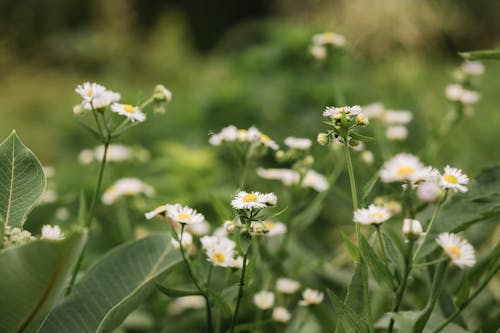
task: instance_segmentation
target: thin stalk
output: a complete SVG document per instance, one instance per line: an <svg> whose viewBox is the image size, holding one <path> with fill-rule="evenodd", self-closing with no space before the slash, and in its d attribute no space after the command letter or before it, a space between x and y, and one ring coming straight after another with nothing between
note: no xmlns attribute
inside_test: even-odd
<svg viewBox="0 0 500 333"><path fill-rule="evenodd" d="M376 229L377 235L378 236L382 251L384 256L384 260L387 261L388 259L388 257L386 248L385 243L382 236L380 228L380 225L375 225Z"/></svg>
<svg viewBox="0 0 500 333"><path fill-rule="evenodd" d="M241 275L239 285L238 295L235 309L234 314L232 320L231 328L230 332L233 333L236 325L238 313L239 311L240 302L243 295L244 280L245 276L247 260L248 255L249 251L248 247L247 250L244 255L243 262L242 272Z"/></svg>
<svg viewBox="0 0 500 333"><path fill-rule="evenodd" d="M426 306L423 311L424 315L418 320L418 324L423 328L429 319L433 309L440 295L442 289L442 285L449 262L448 260L443 262L436 268L432 284L430 297Z"/></svg>
<svg viewBox="0 0 500 333"><path fill-rule="evenodd" d="M398 312L403 299L404 294L407 284L408 278L412 268L412 264L413 254L412 256L414 241L411 240L408 242L407 253L405 260L405 264L404 271L403 280L397 292L396 297L395 303L393 307L392 312ZM391 318L388 328L388 333L392 333L394 325L394 318Z"/></svg>
<svg viewBox="0 0 500 333"><path fill-rule="evenodd" d="M107 158L107 153L111 139L108 135L104 144L104 148L103 155L100 166L98 178L96 184L91 202L91 205L85 223L85 227L90 230L92 222L94 217L97 201L100 194L103 176ZM67 296L70 294L81 266L86 248L85 245L81 252L76 265L72 273L71 279L65 294ZM97 122L97 116L96 119Z"/></svg>
<svg viewBox="0 0 500 333"><path fill-rule="evenodd" d="M206 292L201 288L193 272L190 264L186 256L184 248L182 242L184 232L185 224L181 222L181 230L179 242L182 257L188 271L188 274L198 290L201 292L205 300L206 305L207 319L207 332L210 333L212 332L211 309L210 301L208 296Z"/></svg>
<svg viewBox="0 0 500 333"><path fill-rule="evenodd" d="M445 196L442 201L439 202L434 211L428 226L426 230L423 238L414 255L413 260L414 262L418 257L418 255L421 249L425 243L431 229L439 213L441 207L444 202L445 202L447 196L445 193Z"/></svg>
<svg viewBox="0 0 500 333"><path fill-rule="evenodd" d="M500 259L494 268L488 273L486 277L481 284L475 291L452 315L435 330L432 333L436 333L440 332L460 314L472 301L476 297L480 294L483 289L487 286L490 281L496 274L500 267Z"/></svg>

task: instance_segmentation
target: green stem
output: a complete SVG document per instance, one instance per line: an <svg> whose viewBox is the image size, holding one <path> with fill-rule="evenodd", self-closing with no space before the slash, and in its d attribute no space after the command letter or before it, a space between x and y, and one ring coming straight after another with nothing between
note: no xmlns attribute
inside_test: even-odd
<svg viewBox="0 0 500 333"><path fill-rule="evenodd" d="M105 137L104 132L100 123L98 117L96 113L97 111L91 105L92 109L92 113L93 115L97 126L102 139L104 139L106 136Z"/></svg>
<svg viewBox="0 0 500 333"><path fill-rule="evenodd" d="M397 292L396 297L395 303L392 312L398 312L403 299L404 294L407 284L408 278L412 268L412 262L413 254L412 256L414 241L411 240L408 242L407 253L405 260L405 264L404 271L403 280ZM392 333L394 325L394 318L391 318L388 329L388 333Z"/></svg>
<svg viewBox="0 0 500 333"><path fill-rule="evenodd" d="M154 101L154 96L152 96L150 97L139 106L140 111L141 110L148 106L150 104Z"/></svg>
<svg viewBox="0 0 500 333"><path fill-rule="evenodd" d="M94 217L97 201L100 194L103 176L107 158L107 153L111 139L110 136L108 136L104 145L103 155L100 166L99 173L97 181L91 202L91 205L86 219L85 226L89 231ZM81 266L86 248L85 245L81 252L76 265L72 273L71 279L65 294L67 296L70 294ZM96 119L97 122L97 116Z"/></svg>
<svg viewBox="0 0 500 333"><path fill-rule="evenodd" d="M415 252L413 259L415 262L421 249L425 243L431 229L439 213L440 209L442 205L445 201L447 196L446 192L445 196L442 201L439 202L436 207L434 211L428 226L426 230L423 238L420 244Z"/></svg>
<svg viewBox="0 0 500 333"><path fill-rule="evenodd" d="M187 269L189 275L191 279L196 287L202 294L205 300L206 305L207 321L207 332L212 333L211 309L211 306L209 298L207 294L200 286L193 272L190 264L186 256L184 248L182 244L183 235L184 233L185 223L181 223L181 231L179 240L179 244L182 257Z"/></svg>
<svg viewBox="0 0 500 333"><path fill-rule="evenodd" d="M388 257L387 252L384 240L383 239L380 228L380 225L375 225L377 233L377 237L378 236L382 251L384 256L384 259L387 263Z"/></svg>
<svg viewBox="0 0 500 333"><path fill-rule="evenodd" d="M426 306L423 311L424 312L423 316L419 318L417 324L422 331L425 325L429 319L435 305L440 295L442 287L442 283L444 279L449 262L448 260L443 262L436 268L432 284L430 297L428 302Z"/></svg>
<svg viewBox="0 0 500 333"><path fill-rule="evenodd" d="M247 259L250 247L248 247L244 255L243 262L242 272L240 278L239 287L236 305L234 313L232 320L231 328L230 332L233 333L236 325L238 313L239 311L240 302L243 295L244 281L246 269Z"/></svg>
<svg viewBox="0 0 500 333"><path fill-rule="evenodd" d="M486 277L481 284L476 290L452 315L435 330L432 333L436 333L440 332L460 314L472 301L476 297L480 294L483 289L487 286L490 281L496 274L500 267L500 260L498 260L496 264L492 270L486 275Z"/></svg>

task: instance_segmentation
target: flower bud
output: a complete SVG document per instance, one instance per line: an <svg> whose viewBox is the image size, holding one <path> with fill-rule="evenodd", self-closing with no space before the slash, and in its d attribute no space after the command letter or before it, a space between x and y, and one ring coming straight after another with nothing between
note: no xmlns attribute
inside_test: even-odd
<svg viewBox="0 0 500 333"><path fill-rule="evenodd" d="M73 113L76 115L80 115L84 113L85 111L85 109L81 106L83 105L78 104L73 107Z"/></svg>
<svg viewBox="0 0 500 333"><path fill-rule="evenodd" d="M435 182L427 181L417 186L416 194L420 201L427 203L431 203L438 202L444 197L444 192L442 188Z"/></svg>
<svg viewBox="0 0 500 333"><path fill-rule="evenodd" d="M319 133L317 137L317 141L320 145L325 146L329 143L329 138L328 134L324 133Z"/></svg>
<svg viewBox="0 0 500 333"><path fill-rule="evenodd" d="M227 233L229 233L233 232L236 228L236 226L234 222L230 220L224 222L224 229L225 229Z"/></svg>
<svg viewBox="0 0 500 333"><path fill-rule="evenodd" d="M170 102L172 99L172 95L171 91L164 86L160 84L155 87L153 98L158 101Z"/></svg>
<svg viewBox="0 0 500 333"><path fill-rule="evenodd" d="M403 223L403 227L402 231L405 236L410 240L414 240L419 238L423 231L422 227L419 221L414 219L407 219L409 218L405 219Z"/></svg>
<svg viewBox="0 0 500 333"><path fill-rule="evenodd" d="M261 222L253 222L251 227L252 229L252 233L254 234L261 235L265 234L269 231L265 225Z"/></svg>

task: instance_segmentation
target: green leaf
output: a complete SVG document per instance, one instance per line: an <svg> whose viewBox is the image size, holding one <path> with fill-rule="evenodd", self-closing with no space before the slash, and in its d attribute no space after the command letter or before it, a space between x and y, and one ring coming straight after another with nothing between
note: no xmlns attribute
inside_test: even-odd
<svg viewBox="0 0 500 333"><path fill-rule="evenodd" d="M360 247L361 253L363 257L367 263L373 276L379 285L386 288L394 290L396 287L393 274L390 271L387 266L377 255L372 247L368 242L365 237L361 235L360 243Z"/></svg>
<svg viewBox="0 0 500 333"><path fill-rule="evenodd" d="M177 289L167 288L161 285L162 284L155 283L156 287L164 294L170 297L175 298L187 296L198 295L203 295L203 292L202 292L198 290L181 290Z"/></svg>
<svg viewBox="0 0 500 333"><path fill-rule="evenodd" d="M365 305L363 302L364 298L363 283L363 278L367 279L368 277L366 264L364 261L360 261L356 266L355 270L352 276L351 281L348 288L344 303L345 304L356 312L361 314L365 314ZM335 330L336 333L345 333L345 328L337 323L337 326Z"/></svg>
<svg viewBox="0 0 500 333"><path fill-rule="evenodd" d="M86 224L88 211L87 213L87 205L84 193L83 191L80 192L79 203L79 207L77 220L79 225L81 226L85 226Z"/></svg>
<svg viewBox="0 0 500 333"><path fill-rule="evenodd" d="M375 138L363 135L356 132L350 132L349 135L354 139L359 141L366 142L374 141L375 139Z"/></svg>
<svg viewBox="0 0 500 333"><path fill-rule="evenodd" d="M36 330L57 300L63 289L72 267L76 262L87 238L86 231L75 231L70 233L62 240L55 241L47 240L35 240L23 245L10 247L0 251L0 331L5 333L12 332L32 332Z"/></svg>
<svg viewBox="0 0 500 333"><path fill-rule="evenodd" d="M480 50L478 51L462 52L458 54L466 60L500 60L500 50Z"/></svg>
<svg viewBox="0 0 500 333"><path fill-rule="evenodd" d="M371 193L379 178L379 174L380 173L376 172L374 174L363 187L362 189L361 196L362 194L361 201L363 205L366 205L367 204L367 200L370 193Z"/></svg>
<svg viewBox="0 0 500 333"><path fill-rule="evenodd" d="M360 253L358 247L342 232L341 231L341 236L345 246L350 254L356 262L360 262Z"/></svg>
<svg viewBox="0 0 500 333"><path fill-rule="evenodd" d="M400 332L411 333L415 332L416 323L418 319L422 313L417 311L402 311L404 312L392 313L388 314L395 319L396 326ZM438 314L434 312L430 317L422 332L423 333L433 333L445 319ZM447 327L442 330L441 333L465 333L469 331L467 331L461 327L451 322ZM387 328L387 325L382 326Z"/></svg>
<svg viewBox="0 0 500 333"><path fill-rule="evenodd" d="M465 271L463 275L460 285L456 294L456 299L455 304L457 304L457 306L461 306L467 299L469 297L470 289L470 284L469 280L468 275Z"/></svg>
<svg viewBox="0 0 500 333"><path fill-rule="evenodd" d="M337 312L338 321L343 327L347 333L354 333L367 332L369 331L368 326L365 319L347 305L342 302L330 289L327 289L327 294L334 307L336 314Z"/></svg>
<svg viewBox="0 0 500 333"><path fill-rule="evenodd" d="M232 312L230 307L224 298L222 297L220 293L216 292L211 289L207 289L207 293L211 296L213 301L218 305L221 311L224 316L229 318L232 316Z"/></svg>
<svg viewBox="0 0 500 333"><path fill-rule="evenodd" d="M0 145L0 214L3 218L5 225L9 225L13 227L21 227L26 219L27 214L32 210L35 204L44 191L46 184L46 178L42 166L37 158L20 140L14 130Z"/></svg>
<svg viewBox="0 0 500 333"><path fill-rule="evenodd" d="M111 332L122 323L129 313L136 309L155 289L154 280L163 277L166 272L181 261L180 253L172 248L171 239L166 233L158 233L120 245L101 258L85 275L80 282L76 284L71 294L51 312L40 331L53 333L60 332Z"/></svg>

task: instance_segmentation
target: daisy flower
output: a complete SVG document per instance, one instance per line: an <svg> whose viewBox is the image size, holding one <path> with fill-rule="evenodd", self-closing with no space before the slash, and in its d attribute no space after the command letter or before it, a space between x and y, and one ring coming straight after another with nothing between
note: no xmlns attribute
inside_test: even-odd
<svg viewBox="0 0 500 333"><path fill-rule="evenodd" d="M163 215L164 216L167 210L167 206L165 205L161 205L149 212L146 212L145 215L146 219L150 220L151 219L156 216L161 215Z"/></svg>
<svg viewBox="0 0 500 333"><path fill-rule="evenodd" d="M287 227L284 223L280 222L274 222L267 220L261 223L266 227L267 231L267 236L276 236L284 234L287 232Z"/></svg>
<svg viewBox="0 0 500 333"><path fill-rule="evenodd" d="M204 216L193 209L187 206L183 206L177 203L173 205L169 204L166 205L166 209L167 215L170 219L176 222L183 224L195 224L204 222L205 220Z"/></svg>
<svg viewBox="0 0 500 333"><path fill-rule="evenodd" d="M388 209L384 207L372 204L367 208L357 209L354 213L353 221L362 224L366 225L375 224L380 224L388 220L391 216L391 215Z"/></svg>
<svg viewBox="0 0 500 333"><path fill-rule="evenodd" d="M117 113L126 117L130 119L132 122L137 121L142 122L146 119L146 115L145 114L141 112L139 108L130 104L122 104L116 103L111 105L111 111Z"/></svg>
<svg viewBox="0 0 500 333"><path fill-rule="evenodd" d="M291 318L291 314L290 313L286 308L282 307L275 307L273 310L272 317L273 321L284 323L288 322Z"/></svg>
<svg viewBox="0 0 500 333"><path fill-rule="evenodd" d="M105 87L99 84L95 83L86 82L81 85L77 86L75 90L83 99L82 105L85 110L90 110L93 108L97 109L105 107L115 102L119 101L121 97L120 94L106 89Z"/></svg>
<svg viewBox="0 0 500 333"><path fill-rule="evenodd" d="M231 267L238 268L237 265L239 265L238 259L234 260L234 250L236 245L235 242L226 237L222 236L205 236L200 239L202 246L206 253L208 261L212 262L212 264L216 266L227 267Z"/></svg>
<svg viewBox="0 0 500 333"><path fill-rule="evenodd" d="M293 170L289 169L270 168L268 169L261 168L257 168L257 173L261 178L275 180L280 180L285 186L290 186L299 182L300 177L299 173Z"/></svg>
<svg viewBox="0 0 500 333"><path fill-rule="evenodd" d="M414 182L419 174L424 168L424 166L416 156L410 154L404 153L400 153L389 160L385 162L380 171L380 176L383 182L407 181L408 180Z"/></svg>
<svg viewBox="0 0 500 333"><path fill-rule="evenodd" d="M299 305L304 306L312 305L321 303L322 302L324 297L324 293L320 292L320 291L308 288L304 290L302 295L303 299L299 302Z"/></svg>
<svg viewBox="0 0 500 333"><path fill-rule="evenodd" d="M306 150L310 148L312 144L311 140L307 138L287 137L284 141L285 144L289 147L293 149L302 150Z"/></svg>
<svg viewBox="0 0 500 333"><path fill-rule="evenodd" d="M463 73L473 76L479 76L483 74L485 69L483 64L481 62L475 61L464 61L460 67Z"/></svg>
<svg viewBox="0 0 500 333"><path fill-rule="evenodd" d="M308 170L302 182L302 186L311 188L318 192L323 192L329 189L329 183L327 178L323 175L313 170Z"/></svg>
<svg viewBox="0 0 500 333"><path fill-rule="evenodd" d="M272 308L274 304L274 298L275 298L273 293L268 291L260 291L254 295L254 303L258 308L262 310L266 310Z"/></svg>
<svg viewBox="0 0 500 333"><path fill-rule="evenodd" d="M42 239L54 240L58 240L63 238L63 234L59 226L55 225L56 226L47 225L43 225L42 230L41 228Z"/></svg>
<svg viewBox="0 0 500 333"><path fill-rule="evenodd" d="M476 261L474 250L470 243L466 240L459 237L458 235L450 233L441 233L435 241L443 248L445 252L451 260L455 265L462 269L466 267L473 267Z"/></svg>
<svg viewBox="0 0 500 333"><path fill-rule="evenodd" d="M291 279L285 278L278 278L276 281L276 290L281 293L286 294L292 294L296 292L300 287L300 283L297 281Z"/></svg>
<svg viewBox="0 0 500 333"><path fill-rule="evenodd" d="M384 120L387 124L394 125L401 125L409 123L413 118L413 115L411 111L403 110L387 110L384 115Z"/></svg>
<svg viewBox="0 0 500 333"><path fill-rule="evenodd" d="M408 130L405 126L401 125L397 125L395 126L391 126L387 127L386 132L386 137L390 140L405 140L408 136Z"/></svg>
<svg viewBox="0 0 500 333"><path fill-rule="evenodd" d="M321 45L330 44L337 47L342 47L345 45L346 41L345 37L342 35L337 33L331 32L325 32L323 33L315 34L313 37L313 44L317 45Z"/></svg>
<svg viewBox="0 0 500 333"><path fill-rule="evenodd" d="M422 225L418 220L406 218L403 223L402 233L406 236L419 238L418 237L423 233Z"/></svg>
<svg viewBox="0 0 500 333"><path fill-rule="evenodd" d="M350 106L336 107L330 106L325 109L323 113L323 117L340 118L342 114L343 113L344 113L348 116L356 116L362 114L363 114L362 108L358 105L354 105L356 106Z"/></svg>
<svg viewBox="0 0 500 333"><path fill-rule="evenodd" d="M275 197L272 193L267 194L263 194L258 192L250 192L240 191L236 196L231 202L232 207L236 209L248 209L248 210L265 208L268 204L268 201L274 198L269 196L270 194Z"/></svg>
<svg viewBox="0 0 500 333"><path fill-rule="evenodd" d="M155 193L154 189L149 185L136 178L123 178L116 181L115 184L108 188L104 193L102 197L102 202L106 205L110 205L114 203L119 197L126 196L133 196L143 194L150 197L154 195Z"/></svg>
<svg viewBox="0 0 500 333"><path fill-rule="evenodd" d="M182 237L182 247L185 249L192 245L193 243L193 239L192 235L188 232L183 232ZM172 238L171 241L175 249L180 249L180 242ZM179 237L180 239L180 234Z"/></svg>
<svg viewBox="0 0 500 333"><path fill-rule="evenodd" d="M463 185L468 184L469 180L467 175L463 174L461 170L457 168L453 168L449 166L446 166L440 180L441 182L441 186L446 189L452 189L456 192L458 191L463 192L467 192L467 187Z"/></svg>

